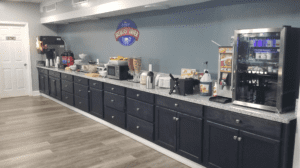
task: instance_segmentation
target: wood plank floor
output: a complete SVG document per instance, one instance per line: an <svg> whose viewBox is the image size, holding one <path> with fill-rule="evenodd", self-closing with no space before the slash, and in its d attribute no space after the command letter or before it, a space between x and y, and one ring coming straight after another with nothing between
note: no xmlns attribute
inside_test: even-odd
<svg viewBox="0 0 300 168"><path fill-rule="evenodd" d="M23 168L96 168L186 168L189 167L152 149L114 130L50 100L40 96L35 97L23 97L0 99L0 168L14 168L18 167Z"/></svg>

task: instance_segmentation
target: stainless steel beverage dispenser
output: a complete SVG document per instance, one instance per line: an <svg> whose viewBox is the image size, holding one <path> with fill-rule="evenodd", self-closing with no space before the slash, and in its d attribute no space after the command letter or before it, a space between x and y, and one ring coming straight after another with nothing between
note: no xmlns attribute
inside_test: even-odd
<svg viewBox="0 0 300 168"><path fill-rule="evenodd" d="M300 29L289 26L284 26L281 28L271 28L253 29L235 30L233 69L233 104L255 108L280 113L288 112L295 109L295 104L299 89L299 78L298 78L300 49Z"/></svg>

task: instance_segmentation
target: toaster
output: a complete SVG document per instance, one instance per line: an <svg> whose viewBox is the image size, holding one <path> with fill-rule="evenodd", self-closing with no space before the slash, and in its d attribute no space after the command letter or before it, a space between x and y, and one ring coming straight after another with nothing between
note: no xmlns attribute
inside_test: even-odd
<svg viewBox="0 0 300 168"><path fill-rule="evenodd" d="M158 80L158 87L162 88L166 88L170 89L170 82L171 78L169 77L159 77Z"/></svg>

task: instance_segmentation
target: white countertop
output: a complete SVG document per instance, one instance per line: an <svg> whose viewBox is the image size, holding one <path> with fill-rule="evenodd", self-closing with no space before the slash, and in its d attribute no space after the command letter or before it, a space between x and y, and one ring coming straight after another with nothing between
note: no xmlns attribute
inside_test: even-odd
<svg viewBox="0 0 300 168"><path fill-rule="evenodd" d="M289 112L290 113L279 114L262 110L250 108L234 105L231 103L222 104L220 103L209 101L209 97L205 96L201 96L198 94L183 96L174 94L170 95L169 94L169 89L164 89L156 87L155 89L147 89L145 85L142 85L138 83L135 83L129 82L125 80L117 80L99 77L89 77L84 74L85 73L72 71L67 71L55 68L50 68L38 66L38 68L41 68L58 72L72 75L90 79L107 83L125 87L146 92L176 99L194 103L197 104L203 105L230 111L251 116L279 122L284 123L288 123L292 120L297 119L295 111Z"/></svg>

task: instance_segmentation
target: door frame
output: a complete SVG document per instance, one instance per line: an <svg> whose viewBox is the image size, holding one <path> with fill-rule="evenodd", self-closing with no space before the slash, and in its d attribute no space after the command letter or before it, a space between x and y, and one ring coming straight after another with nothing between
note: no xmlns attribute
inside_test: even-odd
<svg viewBox="0 0 300 168"><path fill-rule="evenodd" d="M27 66L27 83L26 83L28 87L27 86L28 91L28 95L32 96L33 95L32 86L32 74L31 63L30 50L29 35L29 31L28 22L20 22L4 21L0 21L0 26L8 26L12 25L20 26L24 26L24 42L25 58ZM0 84L0 98L1 100L2 90L2 84ZM3 78L1 74L3 73L0 73L0 79ZM2 64L0 61L0 65Z"/></svg>

